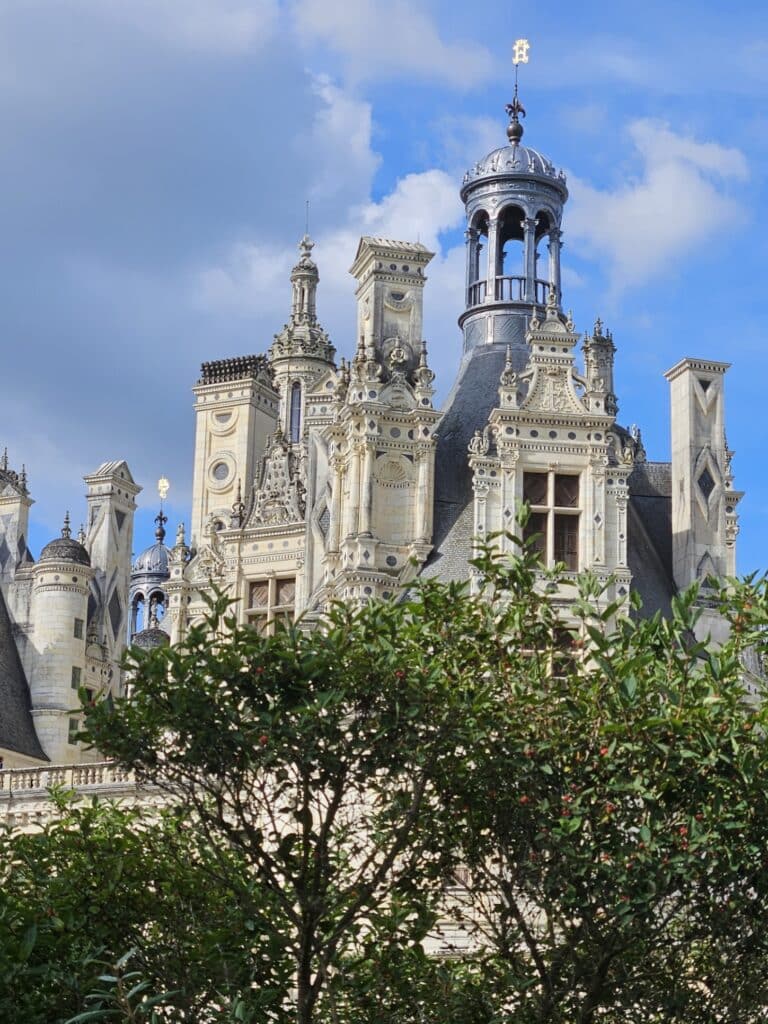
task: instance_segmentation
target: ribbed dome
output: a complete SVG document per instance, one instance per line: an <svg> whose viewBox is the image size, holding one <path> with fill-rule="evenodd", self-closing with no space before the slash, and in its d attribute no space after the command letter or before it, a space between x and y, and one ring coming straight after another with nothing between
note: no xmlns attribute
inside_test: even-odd
<svg viewBox="0 0 768 1024"><path fill-rule="evenodd" d="M158 541L140 554L135 561L132 568L132 574L168 574L169 548L162 541Z"/></svg>
<svg viewBox="0 0 768 1024"><path fill-rule="evenodd" d="M565 174L556 168L548 158L536 150L520 144L501 147L488 154L464 175L462 193L468 185L487 178L502 177L506 178L513 177L554 179L564 190L565 186Z"/></svg>
<svg viewBox="0 0 768 1024"><path fill-rule="evenodd" d="M64 561L89 566L91 562L89 554L82 544L71 538L61 537L53 540L44 547L40 555L39 562L54 561Z"/></svg>
<svg viewBox="0 0 768 1024"><path fill-rule="evenodd" d="M72 539L71 535L69 515L68 511L65 515L61 536L50 541L41 551L39 562L63 561L87 566L91 565L90 555L80 540ZM81 527L80 537L85 540Z"/></svg>

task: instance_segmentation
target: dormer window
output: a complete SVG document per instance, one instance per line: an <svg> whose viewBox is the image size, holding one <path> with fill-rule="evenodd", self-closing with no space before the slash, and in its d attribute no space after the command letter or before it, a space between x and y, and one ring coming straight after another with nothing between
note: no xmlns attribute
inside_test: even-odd
<svg viewBox="0 0 768 1024"><path fill-rule="evenodd" d="M523 532L524 539L531 541L533 548L539 553L544 566L551 567L558 562L564 564L567 571L577 572L579 568L580 483L578 474L548 472L524 472L523 498L531 512Z"/></svg>

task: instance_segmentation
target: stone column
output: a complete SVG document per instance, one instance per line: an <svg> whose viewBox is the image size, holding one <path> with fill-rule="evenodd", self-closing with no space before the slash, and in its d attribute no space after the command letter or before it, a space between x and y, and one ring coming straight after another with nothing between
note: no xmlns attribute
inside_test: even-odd
<svg viewBox="0 0 768 1024"><path fill-rule="evenodd" d="M555 291L559 306L561 299L561 287L560 256L562 245L561 238L562 234L559 228L552 228L549 234L549 241L548 245L549 257L549 280Z"/></svg>
<svg viewBox="0 0 768 1024"><path fill-rule="evenodd" d="M488 257L486 302L494 302L496 295L496 279L498 271L497 265L498 259L498 217L494 217L490 221L489 225L488 242Z"/></svg>
<svg viewBox="0 0 768 1024"><path fill-rule="evenodd" d="M535 281L536 277L536 239L535 235L536 219L532 217L526 217L522 223L524 234L524 246L525 276L526 280L525 293L526 300L532 303L536 301Z"/></svg>
<svg viewBox="0 0 768 1024"><path fill-rule="evenodd" d="M349 480L349 503L346 511L344 532L347 537L356 535L358 531L358 526L360 503L360 453L357 445L353 443L349 447L347 466L347 472Z"/></svg>
<svg viewBox="0 0 768 1024"><path fill-rule="evenodd" d="M340 528L341 504L342 471L338 455L334 454L331 459L332 479L332 487L329 528L328 533L327 549L329 553L338 553Z"/></svg>
<svg viewBox="0 0 768 1024"><path fill-rule="evenodd" d="M359 533L371 537L371 531L373 508L373 469L375 454L373 446L370 442L365 444L363 451L362 477L360 483L360 512Z"/></svg>
<svg viewBox="0 0 768 1024"><path fill-rule="evenodd" d="M422 448L417 451L417 486L414 531L414 535L418 543L430 543L432 530L432 506L429 486L430 454L428 450Z"/></svg>
<svg viewBox="0 0 768 1024"><path fill-rule="evenodd" d="M477 278L476 269L478 232L474 228L468 227L465 232L466 252L466 294L465 301L467 306L471 305L470 296L470 288Z"/></svg>

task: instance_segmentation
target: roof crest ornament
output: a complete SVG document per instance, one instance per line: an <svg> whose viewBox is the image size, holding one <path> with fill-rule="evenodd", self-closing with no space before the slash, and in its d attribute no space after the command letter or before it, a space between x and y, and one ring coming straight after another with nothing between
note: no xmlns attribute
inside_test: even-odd
<svg viewBox="0 0 768 1024"><path fill-rule="evenodd" d="M519 119L521 115L526 117L526 111L519 99L518 92L518 68L520 63L528 63L529 59L528 55L531 43L526 39L519 39L514 42L513 53L513 62L515 69L515 84L513 101L505 106L505 110L510 117L510 121L507 127L507 135L511 146L517 146L522 138L524 129Z"/></svg>

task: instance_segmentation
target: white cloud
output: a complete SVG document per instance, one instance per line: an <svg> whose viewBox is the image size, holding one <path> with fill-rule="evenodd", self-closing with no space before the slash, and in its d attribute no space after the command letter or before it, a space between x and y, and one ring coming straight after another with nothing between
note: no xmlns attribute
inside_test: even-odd
<svg viewBox="0 0 768 1024"><path fill-rule="evenodd" d="M414 5L406 0L356 0L351 5L325 0L297 0L294 6L295 25L300 38L309 46L320 41L342 55L352 80L390 79L405 75L415 78L434 80L459 89L472 86L491 77L495 70L494 60L489 51L478 44L464 40L459 43L447 42L441 37L437 27L425 12L414 9Z"/></svg>
<svg viewBox="0 0 768 1024"><path fill-rule="evenodd" d="M349 201L361 201L369 195L371 183L381 160L371 149L372 121L371 105L356 98L338 87L326 75L315 76L312 85L313 90L323 101L323 105L317 113L309 133L309 141L303 138L297 143L302 155L311 154L313 179L312 198L322 199L342 195Z"/></svg>
<svg viewBox="0 0 768 1024"><path fill-rule="evenodd" d="M644 119L632 123L628 130L642 164L640 177L611 190L600 190L572 175L568 179L573 202L568 218L568 235L585 254L596 260L606 268L614 295L632 287L640 286L674 268L689 251L742 222L743 212L737 201L728 194L728 182L746 180L749 172L745 156L738 150L676 134L666 124Z"/></svg>
<svg viewBox="0 0 768 1024"><path fill-rule="evenodd" d="M269 40L276 26L279 12L278 0L80 0L81 6L93 8L101 17L109 16L176 47L205 52L238 53L249 52L262 46Z"/></svg>
<svg viewBox="0 0 768 1024"><path fill-rule="evenodd" d="M456 178L457 185L467 168L493 150L507 143L505 131L506 127L506 119L500 105L498 117L474 117L459 115L444 116L433 123L432 128L437 140L440 162L444 164Z"/></svg>

